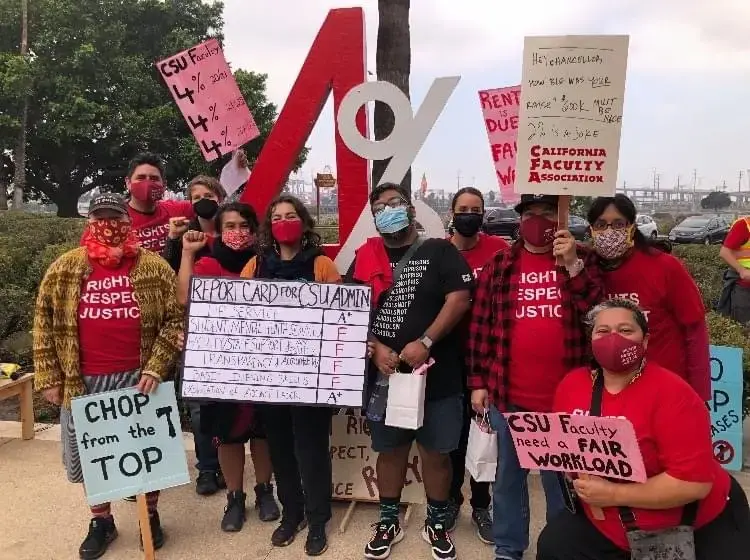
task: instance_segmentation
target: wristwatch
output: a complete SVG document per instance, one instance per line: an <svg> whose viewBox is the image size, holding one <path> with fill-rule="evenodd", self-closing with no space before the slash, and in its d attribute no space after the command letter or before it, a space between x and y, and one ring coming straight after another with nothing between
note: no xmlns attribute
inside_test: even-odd
<svg viewBox="0 0 750 560"><path fill-rule="evenodd" d="M430 337L425 334L420 338L417 340L424 345L427 350L430 350L433 345L433 341Z"/></svg>

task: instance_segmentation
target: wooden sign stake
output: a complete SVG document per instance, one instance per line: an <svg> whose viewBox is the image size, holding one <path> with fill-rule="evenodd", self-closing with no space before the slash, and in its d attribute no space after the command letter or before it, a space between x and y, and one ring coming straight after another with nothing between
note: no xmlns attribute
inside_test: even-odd
<svg viewBox="0 0 750 560"><path fill-rule="evenodd" d="M403 527L407 527L413 510L412 505L413 504L409 504L408 503L407 508L405 513Z"/></svg>
<svg viewBox="0 0 750 560"><path fill-rule="evenodd" d="M339 532L343 534L346 530L350 520L353 514L357 504L357 500L352 500L349 505L345 514L340 524L339 528Z"/></svg>
<svg viewBox="0 0 750 560"><path fill-rule="evenodd" d="M569 221L571 199L571 195L560 195L558 201L558 230L567 230ZM557 257L557 265L563 265L563 261L561 257Z"/></svg>
<svg viewBox="0 0 750 560"><path fill-rule="evenodd" d="M138 516L143 546L144 560L155 560L155 553L154 549L147 503L145 494L138 494L136 498L138 512Z"/></svg>

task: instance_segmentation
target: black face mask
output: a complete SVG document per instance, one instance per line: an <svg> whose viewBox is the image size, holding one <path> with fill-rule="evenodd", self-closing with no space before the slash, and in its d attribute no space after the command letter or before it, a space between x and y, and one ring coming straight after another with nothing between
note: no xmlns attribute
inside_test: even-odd
<svg viewBox="0 0 750 560"><path fill-rule="evenodd" d="M207 198L203 198L193 204L193 208L196 215L201 218L206 219L212 219L216 214L218 210L218 203L214 200Z"/></svg>
<svg viewBox="0 0 750 560"><path fill-rule="evenodd" d="M479 213L459 213L453 215L453 228L461 235L465 237L472 237L478 233L482 225L483 219L483 215Z"/></svg>

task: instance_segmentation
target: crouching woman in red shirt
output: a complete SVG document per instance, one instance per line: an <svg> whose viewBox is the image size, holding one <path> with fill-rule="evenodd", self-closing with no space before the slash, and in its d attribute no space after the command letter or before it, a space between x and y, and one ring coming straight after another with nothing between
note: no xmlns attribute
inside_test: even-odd
<svg viewBox="0 0 750 560"><path fill-rule="evenodd" d="M592 328L592 350L596 363L594 369L580 368L569 373L557 388L554 411L626 418L633 424L648 477L646 483L619 483L593 476L573 482L578 499L578 514L565 511L550 521L539 536L536 560L626 560L642 558L632 553L629 538L632 530L659 531L689 524L694 528L695 556L697 560L746 560L750 546L750 510L743 489L718 463L713 456L709 415L704 403L683 378L644 358L649 337L647 321L642 311L630 300L607 300L588 313Z"/></svg>

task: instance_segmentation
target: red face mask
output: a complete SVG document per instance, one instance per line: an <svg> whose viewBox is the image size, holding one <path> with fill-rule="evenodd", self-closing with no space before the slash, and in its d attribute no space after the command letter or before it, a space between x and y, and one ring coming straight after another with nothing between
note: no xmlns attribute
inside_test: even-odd
<svg viewBox="0 0 750 560"><path fill-rule="evenodd" d="M617 333L611 333L592 341L592 352L594 357L600 366L607 371L613 373L630 373L636 365L640 364L645 354L645 349L642 343L635 342Z"/></svg>
<svg viewBox="0 0 750 560"><path fill-rule="evenodd" d="M120 247L125 244L131 229L130 223L114 219L100 219L89 222L89 231L92 238L97 242L107 247Z"/></svg>
<svg viewBox="0 0 750 560"><path fill-rule="evenodd" d="M274 222L271 224L273 238L280 244L289 245L296 243L302 238L303 228L302 220L296 219L298 220L282 220Z"/></svg>
<svg viewBox="0 0 750 560"><path fill-rule="evenodd" d="M131 182L130 187L130 194L135 199L142 202L153 202L162 199L165 191L165 187L162 183L150 180L145 180L141 181Z"/></svg>
<svg viewBox="0 0 750 560"><path fill-rule="evenodd" d="M238 251L248 248L251 244L253 237L249 230L243 229L238 230L230 230L222 232L221 237L222 242L228 247L233 250Z"/></svg>
<svg viewBox="0 0 750 560"><path fill-rule="evenodd" d="M534 215L522 220L520 224L519 233L522 239L534 247L545 247L552 244L557 227L557 223L539 215Z"/></svg>

